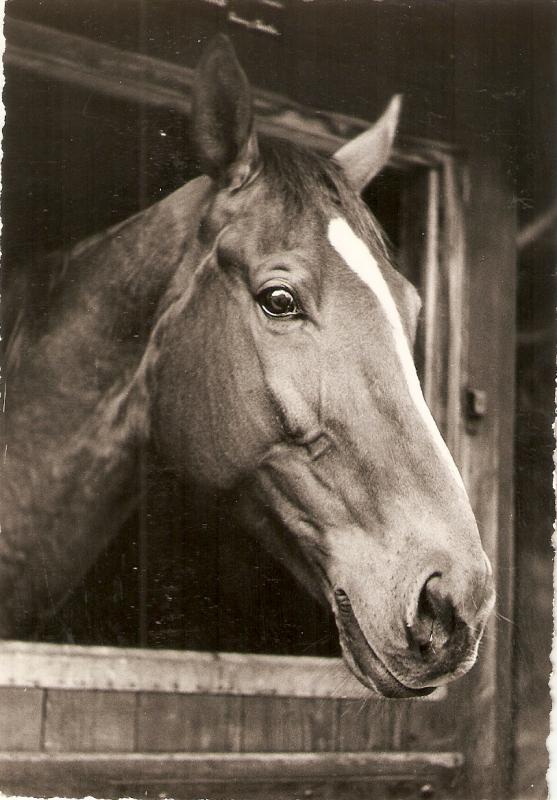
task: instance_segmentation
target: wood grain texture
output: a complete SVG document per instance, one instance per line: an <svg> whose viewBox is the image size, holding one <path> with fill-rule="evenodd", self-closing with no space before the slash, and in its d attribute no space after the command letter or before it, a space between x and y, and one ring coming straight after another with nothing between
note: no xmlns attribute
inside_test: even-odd
<svg viewBox="0 0 557 800"><path fill-rule="evenodd" d="M439 172L434 169L413 171L404 185L401 197L400 245L397 254L397 261L406 277L412 281L420 293L422 307L414 352L414 357L426 400L435 419L442 420L443 416L439 386L442 349L438 345L437 316L437 297L439 262Z"/></svg>
<svg viewBox="0 0 557 800"><path fill-rule="evenodd" d="M467 328L468 350L468 385L485 391L488 399L488 412L473 435L463 436L463 448L466 482L486 550L494 568L497 594L497 611L504 619L491 618L480 651L480 662L471 682L459 684L455 691L461 705L460 725L470 761L478 766L470 772L468 790L473 797L480 792L487 797L509 797L512 732L511 660L513 630L505 619L512 619L513 571L513 460L514 380L515 238L515 208L509 201L509 192L504 176L495 156L477 153L469 161L471 199L466 212L469 277L466 303L470 316Z"/></svg>
<svg viewBox="0 0 557 800"><path fill-rule="evenodd" d="M462 765L461 756L451 752L398 754L380 752L376 753L316 754L250 754L238 755L210 754L137 754L129 756L81 754L47 754L29 755L0 753L0 788L6 792L39 796L92 794L99 797L160 797L162 793L181 800L198 800L203 797L254 800L292 800L305 797L314 797L330 800L376 800L417 798L424 787L430 786L435 797L454 798Z"/></svg>
<svg viewBox="0 0 557 800"><path fill-rule="evenodd" d="M65 645L2 641L0 645L0 686L22 686L58 689L89 689L125 691L147 691L209 694L339 698L363 699L373 697L372 693L353 676L340 658L246 654L108 647ZM427 699L435 703L445 695L442 688Z"/></svg>
<svg viewBox="0 0 557 800"><path fill-rule="evenodd" d="M336 746L336 701L317 699L302 699L286 697L269 698L247 697L243 699L242 751L295 752L309 752L332 751Z"/></svg>
<svg viewBox="0 0 557 800"><path fill-rule="evenodd" d="M44 745L46 751L101 752L130 752L134 750L136 699L135 694L129 693L95 691L51 690L47 693Z"/></svg>
<svg viewBox="0 0 557 800"><path fill-rule="evenodd" d="M153 107L165 108L188 117L191 111L194 70L190 68L97 42L41 25L8 18L6 25L7 48L6 59L8 64L46 76L53 80L82 87L90 91ZM254 105L260 131L266 135L281 137L327 153L334 152L341 144L369 127L369 121L336 113L323 111L315 112L278 93L258 89L254 90ZM436 159L430 143L420 143L415 139L409 148L396 148L390 162L399 169L435 163ZM448 149L444 145L436 144L433 149Z"/></svg>
<svg viewBox="0 0 557 800"><path fill-rule="evenodd" d="M460 701L453 697L454 691L449 688L449 697L442 707L430 714L430 707L419 700L411 700L399 706L393 724L391 735L391 747L403 751L412 750L429 751L433 752L451 749L457 750L462 745L459 735L459 725L463 710Z"/></svg>
<svg viewBox="0 0 557 800"><path fill-rule="evenodd" d="M387 749L390 744L390 734L393 716L395 709L390 701L383 701L379 699L365 701L351 700L338 701L338 738L337 749L344 752L379 750Z"/></svg>
<svg viewBox="0 0 557 800"><path fill-rule="evenodd" d="M137 750L144 752L160 751L215 752L235 752L240 750L242 721L241 698L232 696L166 695L152 693L139 695L138 702L137 727Z"/></svg>
<svg viewBox="0 0 557 800"><path fill-rule="evenodd" d="M36 751L41 749L41 733L43 709L44 691L40 689L10 688L0 688L0 750L11 750Z"/></svg>
<svg viewBox="0 0 557 800"><path fill-rule="evenodd" d="M340 780L330 777L324 780L310 779L259 781L250 781L241 778L233 781L187 782L158 780L152 783L143 781L120 783L118 787L121 794L114 796L137 797L159 800L161 795L180 800L234 800L300 800L307 798L314 800L388 800L414 800L428 796L454 800L460 798L458 777L440 776L433 771L424 775L409 774L405 776L387 776L358 779L345 778Z"/></svg>

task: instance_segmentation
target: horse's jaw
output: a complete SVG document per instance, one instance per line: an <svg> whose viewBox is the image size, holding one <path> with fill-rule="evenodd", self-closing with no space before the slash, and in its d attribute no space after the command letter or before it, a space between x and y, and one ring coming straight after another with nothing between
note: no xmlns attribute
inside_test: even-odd
<svg viewBox="0 0 557 800"><path fill-rule="evenodd" d="M242 493L242 502L237 508L244 524L248 523L250 532L271 555L281 561L286 561L291 574L323 607L325 614L327 608L333 611L343 658L349 669L360 682L374 693L384 697L401 699L429 695L436 687L418 688L408 687L392 674L366 638L350 606L350 611L343 611L326 572L326 565L310 559L299 546L296 531L289 529L272 514L264 513L251 495Z"/></svg>
<svg viewBox="0 0 557 800"><path fill-rule="evenodd" d="M294 522L282 519L268 508L268 504L260 505L252 495L242 493L242 504L236 507L253 535L271 554L288 567L291 573L324 607L332 610L337 628L342 655L346 665L358 680L373 693L387 698L406 699L428 696L438 687L458 679L468 672L475 662L486 621L493 607L493 594L487 596L478 616L476 625L461 624L460 634L442 658L424 659L407 641L402 618L395 624L399 616L394 610L377 604L377 610L372 613L370 603L364 587L348 578L355 570L346 570L346 564L335 567L334 558L307 546L307 535L299 530ZM390 636L376 623L379 616L392 619ZM341 584L349 588L350 596L340 588Z"/></svg>
<svg viewBox="0 0 557 800"><path fill-rule="evenodd" d="M330 585L326 579L324 569L311 560L299 546L296 532L291 530L279 517L269 512L268 508L263 508L249 492L239 491L241 499L235 506L235 512L242 523L250 533L272 557L286 564L289 572L306 591L326 609L333 606L330 599Z"/></svg>

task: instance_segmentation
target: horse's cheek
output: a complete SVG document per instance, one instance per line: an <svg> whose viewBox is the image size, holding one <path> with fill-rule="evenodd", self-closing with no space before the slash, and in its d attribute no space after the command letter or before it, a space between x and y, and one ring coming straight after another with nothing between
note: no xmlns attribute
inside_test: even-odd
<svg viewBox="0 0 557 800"><path fill-rule="evenodd" d="M280 437L280 421L277 417L276 410L269 394L261 364L252 343L241 338L237 338L232 349L232 358L228 361L218 382L217 390L221 399L223 413L218 420L214 421L216 427L220 426L221 437L219 458L225 457L230 463L230 469L235 468L242 473L242 477L254 470L268 449Z"/></svg>
<svg viewBox="0 0 557 800"><path fill-rule="evenodd" d="M200 320L188 330L188 339L203 343L198 347L203 356L193 359L180 345L181 337L174 331L166 340L158 363L155 402L157 409L156 418L165 421L154 433L159 446L176 470L184 477L221 488L229 488L253 471L277 434L277 423L272 411L258 359L253 349L232 325L225 337L220 335L218 322L209 327Z"/></svg>

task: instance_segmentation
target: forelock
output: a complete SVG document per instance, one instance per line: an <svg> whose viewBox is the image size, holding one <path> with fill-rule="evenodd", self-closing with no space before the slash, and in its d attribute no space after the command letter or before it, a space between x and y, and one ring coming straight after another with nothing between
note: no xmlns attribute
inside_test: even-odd
<svg viewBox="0 0 557 800"><path fill-rule="evenodd" d="M260 148L263 164L263 174L273 193L279 195L286 215L293 224L296 218L314 208L328 219L332 216L343 216L355 231L367 241L376 255L391 261L389 245L377 221L345 177L341 167L332 159L301 146L282 140L261 139Z"/></svg>

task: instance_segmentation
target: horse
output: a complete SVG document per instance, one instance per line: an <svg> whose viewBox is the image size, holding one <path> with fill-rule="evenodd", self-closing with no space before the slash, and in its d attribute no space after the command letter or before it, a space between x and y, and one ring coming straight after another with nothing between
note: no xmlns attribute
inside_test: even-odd
<svg viewBox="0 0 557 800"><path fill-rule="evenodd" d="M270 553L281 558L302 585L333 610L344 660L361 683L377 694L396 699L424 695L470 670L494 600L493 578L462 479L424 400L411 353L421 304L416 289L395 269L388 242L359 195L389 160L398 122L401 98L394 97L377 123L328 158L287 141L265 140L257 135L250 85L228 39L220 34L208 44L197 67L192 114L193 136L202 174L163 200L99 236L90 237L60 257L47 294L17 311L7 352L7 443L5 448L0 551L0 634L14 638L62 602L118 531L135 504L134 478L141 449L153 441L167 464L186 482L237 495L237 516Z"/></svg>

